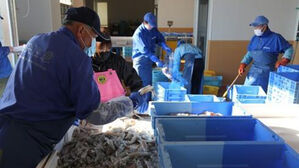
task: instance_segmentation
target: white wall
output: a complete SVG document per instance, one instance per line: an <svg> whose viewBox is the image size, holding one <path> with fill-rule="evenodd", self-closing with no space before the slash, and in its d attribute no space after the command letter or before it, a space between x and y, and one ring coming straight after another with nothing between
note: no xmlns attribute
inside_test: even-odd
<svg viewBox="0 0 299 168"><path fill-rule="evenodd" d="M56 30L60 27L61 23L60 13L60 9L59 0L16 0L16 9L18 26L19 38L20 41L28 41L31 37L35 35L35 34L48 32ZM29 1L29 6L28 4Z"/></svg>
<svg viewBox="0 0 299 168"><path fill-rule="evenodd" d="M10 34L9 18L9 14L7 6L7 1L0 1L0 14L4 19L5 20L0 20L0 40L3 46L4 45L12 45L12 40Z"/></svg>
<svg viewBox="0 0 299 168"><path fill-rule="evenodd" d="M1 0L0 3L0 14L4 19L5 20L0 20L0 40L3 46L10 46L19 45L13 43L17 40L13 39L13 34L14 34L12 27L12 22L13 18L9 18L12 16L9 13L9 9L8 0ZM12 65L14 66L15 62L15 59L14 54L9 54L8 57Z"/></svg>
<svg viewBox="0 0 299 168"><path fill-rule="evenodd" d="M174 21L173 28L191 28L193 27L194 9L194 0L158 0L158 27L168 27L167 23L168 19Z"/></svg>
<svg viewBox="0 0 299 168"><path fill-rule="evenodd" d="M297 13L296 11L296 7L299 6L298 0L210 0L209 13L209 23L208 40L250 40L253 34L253 30L249 25L254 19L257 15L265 15L269 20L269 26L271 30L277 32L281 34L288 40L295 40L296 18Z"/></svg>

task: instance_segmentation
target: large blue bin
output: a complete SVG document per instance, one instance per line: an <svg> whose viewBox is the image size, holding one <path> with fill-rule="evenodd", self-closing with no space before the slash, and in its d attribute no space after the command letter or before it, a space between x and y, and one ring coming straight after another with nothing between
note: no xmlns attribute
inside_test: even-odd
<svg viewBox="0 0 299 168"><path fill-rule="evenodd" d="M206 117L206 118L163 118L156 120L156 126L158 137L158 142L163 144L171 142L184 142L186 143L190 141L241 141L249 143L252 142L283 142L285 141L281 138L266 126L257 119L247 117L243 118L219 118L215 117L211 118Z"/></svg>
<svg viewBox="0 0 299 168"><path fill-rule="evenodd" d="M160 146L159 167L162 168L299 168L299 159L298 154L286 145L281 143L273 144L254 144L217 142L208 144L197 142L191 142L187 144L178 143L174 143Z"/></svg>
<svg viewBox="0 0 299 168"><path fill-rule="evenodd" d="M187 112L193 114L199 114L208 111L217 113L221 113L224 117L231 117L234 103L232 102L152 102L152 105L155 107L151 109L150 114L152 118L152 126L155 130L155 126L156 118L197 118L200 116L176 116L173 114L178 113L185 113Z"/></svg>

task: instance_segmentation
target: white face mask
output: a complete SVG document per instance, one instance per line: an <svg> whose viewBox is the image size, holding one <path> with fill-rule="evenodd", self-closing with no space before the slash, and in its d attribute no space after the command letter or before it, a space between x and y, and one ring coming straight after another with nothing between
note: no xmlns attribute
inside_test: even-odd
<svg viewBox="0 0 299 168"><path fill-rule="evenodd" d="M84 51L89 57L93 57L95 55L96 49L96 38L92 37L88 30L86 30L91 38L92 38L91 46L89 47L87 47L87 46L82 38L81 39L83 43L84 47Z"/></svg>
<svg viewBox="0 0 299 168"><path fill-rule="evenodd" d="M260 29L254 29L254 34L257 36L262 36L263 34L262 30Z"/></svg>
<svg viewBox="0 0 299 168"><path fill-rule="evenodd" d="M89 48L85 47L84 50L84 51L89 57L93 57L95 55L96 49L96 39L94 38L92 38L92 42L90 47Z"/></svg>
<svg viewBox="0 0 299 168"><path fill-rule="evenodd" d="M152 28L149 24L145 24L145 26L147 30L151 30Z"/></svg>

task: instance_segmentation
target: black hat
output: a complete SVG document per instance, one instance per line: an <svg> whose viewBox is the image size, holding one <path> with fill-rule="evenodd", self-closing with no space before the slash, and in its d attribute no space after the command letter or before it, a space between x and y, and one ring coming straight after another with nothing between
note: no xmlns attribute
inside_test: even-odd
<svg viewBox="0 0 299 168"><path fill-rule="evenodd" d="M100 19L97 13L91 9L87 7L81 7L77 8L71 8L66 11L66 15L64 19L65 21L69 20L70 21L77 21L87 25L91 27L95 32L98 36L99 39L105 40L105 36L101 33L100 28Z"/></svg>
<svg viewBox="0 0 299 168"><path fill-rule="evenodd" d="M102 42L107 43L111 42L111 38L109 34L103 34L103 37L98 36L96 39L97 42Z"/></svg>

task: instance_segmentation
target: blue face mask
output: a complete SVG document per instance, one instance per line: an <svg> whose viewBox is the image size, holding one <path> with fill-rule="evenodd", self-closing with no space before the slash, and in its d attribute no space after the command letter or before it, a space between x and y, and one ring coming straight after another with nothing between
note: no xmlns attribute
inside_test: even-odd
<svg viewBox="0 0 299 168"><path fill-rule="evenodd" d="M94 38L92 38L91 47L87 48L86 46L84 50L84 51L89 57L93 57L95 55L96 49L96 39Z"/></svg>

